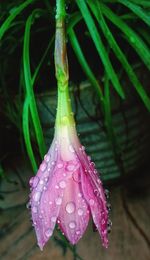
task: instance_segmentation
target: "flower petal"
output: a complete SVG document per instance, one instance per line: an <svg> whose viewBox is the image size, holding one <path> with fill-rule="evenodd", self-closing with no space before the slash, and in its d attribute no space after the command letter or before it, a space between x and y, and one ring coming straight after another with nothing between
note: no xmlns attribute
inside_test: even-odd
<svg viewBox="0 0 150 260"><path fill-rule="evenodd" d="M101 238L103 242L103 246L108 247L107 228L108 218L108 214L105 196L104 194L104 190L102 186L102 184L99 178L98 177L96 170L94 169L94 165L91 164L88 168L88 172L86 169L82 169L81 176L82 189L84 196L86 200L89 205L93 219L94 222L101 236Z"/></svg>
<svg viewBox="0 0 150 260"><path fill-rule="evenodd" d="M73 164L71 160L67 165L68 172L66 172L66 173L68 177L67 186L65 190L63 199L63 203L60 209L58 220L59 220L59 225L62 231L68 239L72 244L76 244L78 241L82 236L85 231L89 221L89 209L88 205L83 196L81 188L80 169L80 165L78 166L74 164Z"/></svg>
<svg viewBox="0 0 150 260"><path fill-rule="evenodd" d="M45 158L40 167L37 174L34 178L32 182L32 187L33 189L31 195L31 208L33 224L36 232L38 244L42 250L45 244L52 235L57 219L62 202L65 185L65 179L64 175L62 181L62 172L64 171L65 165L61 160L57 161L57 166L54 160L48 161L48 155ZM47 167L46 165L47 160Z"/></svg>

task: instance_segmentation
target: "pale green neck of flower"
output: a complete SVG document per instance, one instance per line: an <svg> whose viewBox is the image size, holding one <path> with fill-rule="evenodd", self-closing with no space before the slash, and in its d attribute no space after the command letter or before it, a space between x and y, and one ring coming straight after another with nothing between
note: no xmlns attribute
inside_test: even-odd
<svg viewBox="0 0 150 260"><path fill-rule="evenodd" d="M66 45L65 23L65 1L63 0L57 0L56 3L56 24L55 45L55 66L56 76L58 88L58 102L57 109L56 122L56 126L70 125L74 124L74 119L72 111L69 93L68 82L69 77L68 68L68 63Z"/></svg>

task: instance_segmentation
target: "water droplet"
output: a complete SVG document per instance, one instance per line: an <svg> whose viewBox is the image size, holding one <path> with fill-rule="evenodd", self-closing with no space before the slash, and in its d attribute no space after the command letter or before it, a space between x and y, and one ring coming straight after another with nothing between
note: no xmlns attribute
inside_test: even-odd
<svg viewBox="0 0 150 260"><path fill-rule="evenodd" d="M46 169L47 167L47 164L44 162L42 162L42 164L40 165L40 169L43 173Z"/></svg>
<svg viewBox="0 0 150 260"><path fill-rule="evenodd" d="M52 216L51 219L52 222L56 222L57 218L56 216Z"/></svg>
<svg viewBox="0 0 150 260"><path fill-rule="evenodd" d="M53 161L50 163L53 165L56 163Z"/></svg>
<svg viewBox="0 0 150 260"><path fill-rule="evenodd" d="M92 162L89 164L93 167L95 167L95 163L93 162Z"/></svg>
<svg viewBox="0 0 150 260"><path fill-rule="evenodd" d="M102 219L102 225L106 224L105 223L105 219Z"/></svg>
<svg viewBox="0 0 150 260"><path fill-rule="evenodd" d="M78 229L76 232L77 235L80 235L81 233L80 229L79 231Z"/></svg>
<svg viewBox="0 0 150 260"><path fill-rule="evenodd" d="M81 182L79 173L80 172L76 171L73 173L73 177L74 181L79 182L77 183Z"/></svg>
<svg viewBox="0 0 150 260"><path fill-rule="evenodd" d="M67 167L66 167L68 171L72 172L75 168L75 165L70 163L70 165L69 163Z"/></svg>
<svg viewBox="0 0 150 260"><path fill-rule="evenodd" d="M72 146L73 145L69 145L69 148L70 152L74 153L75 152Z"/></svg>
<svg viewBox="0 0 150 260"><path fill-rule="evenodd" d="M60 188L64 189L66 186L66 182L64 181L60 181L59 186Z"/></svg>
<svg viewBox="0 0 150 260"><path fill-rule="evenodd" d="M49 201L49 205L53 204L52 203L52 201Z"/></svg>
<svg viewBox="0 0 150 260"><path fill-rule="evenodd" d="M31 177L31 179L29 181L29 185L32 186L34 178L35 177Z"/></svg>
<svg viewBox="0 0 150 260"><path fill-rule="evenodd" d="M63 124L67 124L69 120L67 116L63 116L61 120Z"/></svg>
<svg viewBox="0 0 150 260"><path fill-rule="evenodd" d="M57 189L59 189L59 186L57 185L54 187Z"/></svg>
<svg viewBox="0 0 150 260"><path fill-rule="evenodd" d="M77 209L79 210L77 211L79 216L82 216L83 214L83 210L80 208L81 209Z"/></svg>
<svg viewBox="0 0 150 260"><path fill-rule="evenodd" d="M81 193L80 193L78 193L78 197L80 197L81 199L82 195Z"/></svg>
<svg viewBox="0 0 150 260"><path fill-rule="evenodd" d="M76 225L75 221L73 221L69 223L69 227L72 229L73 229L77 226Z"/></svg>
<svg viewBox="0 0 150 260"><path fill-rule="evenodd" d="M57 166L59 169L63 167L63 163L58 163Z"/></svg>
<svg viewBox="0 0 150 260"><path fill-rule="evenodd" d="M32 208L32 212L35 213L37 213L37 207L33 206Z"/></svg>
<svg viewBox="0 0 150 260"><path fill-rule="evenodd" d="M47 229L45 233L46 236L49 237L52 235L53 231L51 229Z"/></svg>
<svg viewBox="0 0 150 260"><path fill-rule="evenodd" d="M108 202L107 207L108 211L111 211L111 204L109 203Z"/></svg>
<svg viewBox="0 0 150 260"><path fill-rule="evenodd" d="M31 208L31 202L30 201L26 204L26 208L29 209Z"/></svg>
<svg viewBox="0 0 150 260"><path fill-rule="evenodd" d="M98 197L99 196L99 192L96 188L94 191L94 194Z"/></svg>
<svg viewBox="0 0 150 260"><path fill-rule="evenodd" d="M35 175L32 186L34 189L37 185L39 181L39 178L36 176Z"/></svg>
<svg viewBox="0 0 150 260"><path fill-rule="evenodd" d="M132 35L130 38L131 43L135 43L135 39Z"/></svg>
<svg viewBox="0 0 150 260"><path fill-rule="evenodd" d="M69 202L68 204L67 202L66 209L67 213L71 214L72 213L75 211L75 203L73 202Z"/></svg>
<svg viewBox="0 0 150 260"><path fill-rule="evenodd" d="M87 156L89 163L91 161L91 157L89 156Z"/></svg>
<svg viewBox="0 0 150 260"><path fill-rule="evenodd" d="M34 193L33 197L34 201L37 201L35 202L39 201L41 194L40 192L35 192L37 193Z"/></svg>
<svg viewBox="0 0 150 260"><path fill-rule="evenodd" d="M47 162L49 162L50 158L50 155L48 154L44 156L44 160Z"/></svg>
<svg viewBox="0 0 150 260"><path fill-rule="evenodd" d="M92 199L90 199L89 202L91 206L94 205L94 200Z"/></svg>
<svg viewBox="0 0 150 260"><path fill-rule="evenodd" d="M62 199L63 198L59 197L58 198L57 197L55 201L56 205L61 205L62 203Z"/></svg>
<svg viewBox="0 0 150 260"><path fill-rule="evenodd" d="M42 180L40 180L39 184L42 185L44 184L44 181Z"/></svg>

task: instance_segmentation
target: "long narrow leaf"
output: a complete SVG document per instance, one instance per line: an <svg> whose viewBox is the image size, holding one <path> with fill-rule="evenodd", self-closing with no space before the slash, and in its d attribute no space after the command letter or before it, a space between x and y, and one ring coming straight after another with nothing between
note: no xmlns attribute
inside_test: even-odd
<svg viewBox="0 0 150 260"><path fill-rule="evenodd" d="M105 5L102 2L101 4L101 8L104 15L114 24L126 35L126 38L130 44L136 51L137 53L140 57L147 67L149 70L150 68L150 50L143 40L142 40L138 34L134 31L122 20L113 12Z"/></svg>
<svg viewBox="0 0 150 260"><path fill-rule="evenodd" d="M118 59L121 63L127 74L130 80L138 93L146 107L147 107L148 111L150 111L150 99L146 93L143 86L142 86L133 70L131 66L128 62L126 57L120 48L110 30L106 23L104 18L101 12L101 6L97 0L96 0L97 6L90 1L88 1L90 7L98 21L103 32L109 44L112 48Z"/></svg>
<svg viewBox="0 0 150 260"><path fill-rule="evenodd" d="M109 78L111 81L114 87L118 93L123 99L124 97L124 93L122 88L120 84L117 76L115 72L109 59L105 48L103 44L97 29L94 21L91 15L85 2L86 1L80 0L78 0L76 1L84 19L89 31L94 43L100 57L107 73Z"/></svg>
<svg viewBox="0 0 150 260"><path fill-rule="evenodd" d="M89 79L91 83L95 88L100 99L101 104L103 101L103 96L102 91L98 82L95 77L86 60L80 46L74 31L75 30L71 29L69 31L69 36L71 44L78 59L84 71Z"/></svg>
<svg viewBox="0 0 150 260"><path fill-rule="evenodd" d="M118 2L124 5L134 12L134 13L142 19L146 24L150 26L150 16L139 6L135 4L130 1L126 0L118 0Z"/></svg>
<svg viewBox="0 0 150 260"><path fill-rule="evenodd" d="M45 146L43 134L39 117L37 109L35 97L33 89L31 72L30 67L30 34L31 26L35 17L36 14L39 13L39 10L35 10L28 18L26 24L24 37L23 56L23 60L24 74L26 90L29 102L30 109L34 127L35 129L36 138L38 143L39 148L42 159L45 153Z"/></svg>
<svg viewBox="0 0 150 260"><path fill-rule="evenodd" d="M12 22L16 17L18 15L30 4L34 2L36 0L28 0L24 2L19 6L15 8L15 9L7 18L3 23L0 28L0 40L1 40L5 32L9 29Z"/></svg>
<svg viewBox="0 0 150 260"><path fill-rule="evenodd" d="M37 172L37 166L33 151L31 143L29 127L29 102L28 97L26 97L23 108L22 119L22 123L24 138L27 151L29 158L31 162L32 167L34 172Z"/></svg>

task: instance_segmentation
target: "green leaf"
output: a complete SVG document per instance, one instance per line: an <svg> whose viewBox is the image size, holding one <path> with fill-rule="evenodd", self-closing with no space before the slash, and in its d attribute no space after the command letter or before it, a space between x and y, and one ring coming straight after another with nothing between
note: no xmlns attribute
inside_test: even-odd
<svg viewBox="0 0 150 260"><path fill-rule="evenodd" d="M96 0L97 6L90 1L88 1L90 7L93 12L93 13L98 21L101 28L109 44L113 50L116 56L121 63L127 74L129 78L146 107L147 107L148 111L150 111L150 99L146 93L143 86L142 86L133 70L131 66L128 62L126 57L120 48L110 30L106 23L101 11L101 4Z"/></svg>
<svg viewBox="0 0 150 260"><path fill-rule="evenodd" d="M30 16L28 18L26 22L24 37L23 52L23 61L24 75L26 91L30 108L32 118L35 131L36 137L40 152L41 157L43 158L46 150L45 145L42 128L41 125L37 109L35 97L33 89L32 79L30 65L30 34L31 26L35 18L36 14L41 14L41 10L34 10Z"/></svg>
<svg viewBox="0 0 150 260"><path fill-rule="evenodd" d="M32 167L34 172L36 173L38 168L37 167L36 161L34 155L31 143L31 141L29 127L29 99L27 96L24 102L22 117L22 125L24 137L26 147L29 158L31 162Z"/></svg>
<svg viewBox="0 0 150 260"><path fill-rule="evenodd" d="M140 57L149 70L150 70L150 50L143 40L142 40L138 34L134 31L122 20L113 12L105 5L101 3L101 9L104 15L114 24L123 32L126 37L127 40L131 46L135 49L137 53Z"/></svg>
<svg viewBox="0 0 150 260"><path fill-rule="evenodd" d="M10 14L7 18L3 23L0 28L0 40L1 40L4 34L10 27L12 22L16 17L18 15L30 4L31 4L36 0L28 0L22 3L22 4L15 8L16 9L12 12Z"/></svg>
<svg viewBox="0 0 150 260"><path fill-rule="evenodd" d="M92 39L94 43L100 57L107 73L109 78L111 81L118 94L123 98L125 97L124 94L123 90L120 84L117 76L115 72L109 59L105 48L102 41L99 33L97 29L94 21L91 15L85 2L86 1L80 0L78 0L76 1L84 19L90 33Z"/></svg>
<svg viewBox="0 0 150 260"><path fill-rule="evenodd" d="M150 26L150 16L145 12L147 11L145 11L139 6L135 4L130 1L126 0L118 0L118 2L124 5L134 12L137 16L141 18L146 24Z"/></svg>
<svg viewBox="0 0 150 260"><path fill-rule="evenodd" d="M78 41L74 31L75 30L71 29L69 31L69 36L71 44L80 63L85 73L89 79L91 83L95 88L100 99L101 104L103 101L103 96L102 91L98 82L89 66L85 58Z"/></svg>

